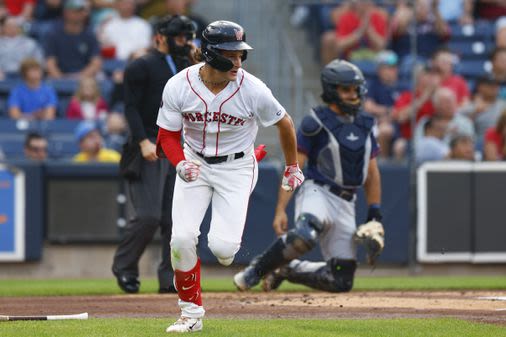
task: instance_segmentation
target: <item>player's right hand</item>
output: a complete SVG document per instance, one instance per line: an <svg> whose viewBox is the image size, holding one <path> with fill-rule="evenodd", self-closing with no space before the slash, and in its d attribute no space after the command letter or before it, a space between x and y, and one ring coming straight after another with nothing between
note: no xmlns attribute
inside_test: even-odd
<svg viewBox="0 0 506 337"><path fill-rule="evenodd" d="M275 232L277 236L280 236L286 233L288 228L288 218L286 212L287 211L276 211L272 225Z"/></svg>
<svg viewBox="0 0 506 337"><path fill-rule="evenodd" d="M190 182L195 181L198 177L200 173L200 170L201 162L197 160L182 160L177 164L176 169L177 172L180 178L186 182Z"/></svg>
<svg viewBox="0 0 506 337"><path fill-rule="evenodd" d="M148 139L145 139L139 143L141 150L141 151L143 158L149 161L155 161L159 158L158 157L156 153L156 145L153 143Z"/></svg>

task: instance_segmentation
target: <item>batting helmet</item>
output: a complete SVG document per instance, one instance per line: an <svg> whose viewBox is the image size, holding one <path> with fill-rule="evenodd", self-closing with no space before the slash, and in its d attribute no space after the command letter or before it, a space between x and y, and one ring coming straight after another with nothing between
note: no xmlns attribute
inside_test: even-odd
<svg viewBox="0 0 506 337"><path fill-rule="evenodd" d="M163 18L155 25L155 29L156 33L167 37L167 42L169 46L171 54L178 56L187 56L190 50L190 46L177 46L173 39L177 36L184 35L188 40L192 40L195 38L195 34L197 27L193 21L187 17L182 15L176 15L172 16L167 16Z"/></svg>
<svg viewBox="0 0 506 337"><path fill-rule="evenodd" d="M247 50L252 50L253 48L245 42L246 40L246 35L244 29L239 25L233 22L227 21L215 21L207 26L202 34L201 49L205 62L209 64L214 68L220 71L225 72L233 68L233 63L228 59L224 57L220 54L220 50L228 50L235 51L240 50L244 51L242 57L242 61L245 61L247 57Z"/></svg>
<svg viewBox="0 0 506 337"><path fill-rule="evenodd" d="M343 112L354 116L359 110L362 104L363 99L367 91L363 74L359 68L351 63L343 60L336 59L332 61L324 67L321 73L321 80L323 91L322 98L325 103L335 103L339 108ZM350 86L355 84L357 87L359 102L355 104L345 103L338 94L336 90L338 86Z"/></svg>

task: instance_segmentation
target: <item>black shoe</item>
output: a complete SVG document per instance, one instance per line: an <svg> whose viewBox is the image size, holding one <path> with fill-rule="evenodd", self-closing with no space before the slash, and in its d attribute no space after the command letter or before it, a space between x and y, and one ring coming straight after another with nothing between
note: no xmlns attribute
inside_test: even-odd
<svg viewBox="0 0 506 337"><path fill-rule="evenodd" d="M165 294L170 293L174 294L178 292L177 291L176 288L172 285L168 286L170 287L159 288L158 294Z"/></svg>
<svg viewBox="0 0 506 337"><path fill-rule="evenodd" d="M118 275L117 277L116 275L118 285L124 292L129 293L138 293L139 291L140 286L140 282L137 276L125 275Z"/></svg>

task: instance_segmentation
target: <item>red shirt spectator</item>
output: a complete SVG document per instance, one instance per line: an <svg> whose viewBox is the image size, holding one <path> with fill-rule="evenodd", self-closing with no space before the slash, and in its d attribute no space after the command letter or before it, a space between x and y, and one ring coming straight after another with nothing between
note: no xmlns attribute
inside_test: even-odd
<svg viewBox="0 0 506 337"><path fill-rule="evenodd" d="M505 146L506 134L506 111L504 111L498 119L496 126L489 128L485 133L484 140L483 159L486 161L506 160L506 150Z"/></svg>
<svg viewBox="0 0 506 337"><path fill-rule="evenodd" d="M83 77L80 81L79 86L75 94L72 98L67 108L66 115L68 119L81 119L90 120L105 119L108 111L108 106L106 102L101 96L100 89L96 80L91 77Z"/></svg>
<svg viewBox="0 0 506 337"><path fill-rule="evenodd" d="M361 27L363 20L354 10L347 10L346 12L342 13L336 25L336 35L338 39L341 39L349 36ZM388 27L387 18L383 11L373 8L370 14L369 24L373 27L374 31L381 37L386 39L388 31ZM348 58L353 50L361 47L365 47L375 49L367 35L365 35L361 40L348 48L345 52L345 57Z"/></svg>
<svg viewBox="0 0 506 337"><path fill-rule="evenodd" d="M446 79L442 79L441 84L442 87L446 87L453 91L456 95L458 105L461 106L465 101L469 100L470 96L470 91L468 87L467 83L464 78L458 75L452 75Z"/></svg>
<svg viewBox="0 0 506 337"><path fill-rule="evenodd" d="M75 97L73 97L68 105L66 113L66 117L69 119L95 120L104 118L108 110L108 106L106 102L103 98L99 98L96 103L90 105L91 102L84 103L80 101ZM88 109L86 104L90 104Z"/></svg>
<svg viewBox="0 0 506 337"><path fill-rule="evenodd" d="M503 148L504 146L504 140L501 134L497 132L496 128L495 126L488 129L487 130L484 137L485 142L489 142L494 144L498 150Z"/></svg>
<svg viewBox="0 0 506 337"><path fill-rule="evenodd" d="M412 103L413 97L412 93L409 91L404 91L398 98L394 104L393 111L394 116L402 109L409 107ZM417 123L422 117L431 117L435 111L431 100L426 100L417 111L416 118ZM410 139L412 135L411 124L411 120L407 119L402 121L399 123L400 133L402 137L406 139ZM416 95L417 99L421 97L422 93L418 92Z"/></svg>
<svg viewBox="0 0 506 337"><path fill-rule="evenodd" d="M3 0L4 4L8 11L10 15L17 16L22 15L25 8L25 6L31 6L31 12L35 6L36 2L36 0Z"/></svg>

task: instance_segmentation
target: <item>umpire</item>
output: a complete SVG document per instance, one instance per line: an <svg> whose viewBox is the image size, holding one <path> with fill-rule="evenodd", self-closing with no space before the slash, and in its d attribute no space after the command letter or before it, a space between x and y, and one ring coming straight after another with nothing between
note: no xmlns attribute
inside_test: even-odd
<svg viewBox="0 0 506 337"><path fill-rule="evenodd" d="M162 239L162 260L158 268L159 293L176 292L173 283L173 272L170 259L170 246L172 219L171 212L173 190L176 172L173 166L166 160L159 160L156 153L156 140L158 129L156 122L163 89L167 81L179 71L194 63L193 55L194 47L191 41L195 36L195 24L185 16L174 15L163 18L155 25L155 48L146 55L131 62L126 68L124 80L125 112L130 130L131 136L124 148L120 169L126 180L127 210L128 222L114 257L112 270L117 279L119 287L127 293L137 293L140 287L138 263L146 247L160 226Z"/></svg>

